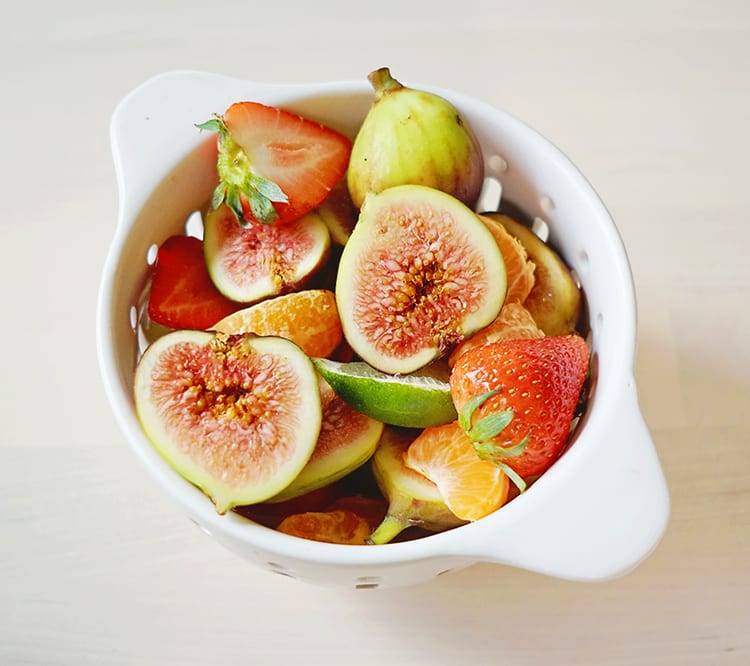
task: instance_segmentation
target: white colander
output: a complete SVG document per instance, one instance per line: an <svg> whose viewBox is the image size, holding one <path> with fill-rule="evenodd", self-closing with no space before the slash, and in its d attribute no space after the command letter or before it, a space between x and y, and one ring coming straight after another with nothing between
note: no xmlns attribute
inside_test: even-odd
<svg viewBox="0 0 750 666"><path fill-rule="evenodd" d="M314 542L284 535L232 513L219 516L203 493L177 475L153 448L141 430L134 411L133 374L139 343L138 313L150 255L164 239L185 229L186 220L209 198L216 179L211 142L193 126L241 99L285 107L353 136L372 101L372 90L366 80L300 85L269 85L193 71L178 71L157 76L135 89L116 107L110 128L120 198L117 225L103 271L98 304L98 351L104 385L115 416L132 449L163 489L202 530L254 563L270 571L311 582L363 588L413 584L480 561L508 565L566 579L586 581L604 580L627 573L651 552L665 530L669 511L668 491L647 426L640 411L633 373L636 333L636 313L632 278L624 247L612 219L591 186L563 154L540 135L503 111L451 91L413 83L450 99L468 119L483 146L487 175L500 184L504 197L547 225L550 239L576 273L585 291L592 349L592 386L589 406L570 448L529 490L493 514L475 523L420 539L378 546L345 546Z"/></svg>

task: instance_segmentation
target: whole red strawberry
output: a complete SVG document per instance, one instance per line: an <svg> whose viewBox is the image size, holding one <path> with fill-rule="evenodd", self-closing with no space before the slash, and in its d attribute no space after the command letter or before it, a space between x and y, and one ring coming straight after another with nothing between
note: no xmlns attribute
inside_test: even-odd
<svg viewBox="0 0 750 666"><path fill-rule="evenodd" d="M505 340L477 347L463 354L455 364L450 379L451 394L457 410L463 419L463 427L474 441L480 455L509 468L524 479L541 474L556 460L565 446L589 365L589 350L581 335L569 335L530 339Z"/></svg>

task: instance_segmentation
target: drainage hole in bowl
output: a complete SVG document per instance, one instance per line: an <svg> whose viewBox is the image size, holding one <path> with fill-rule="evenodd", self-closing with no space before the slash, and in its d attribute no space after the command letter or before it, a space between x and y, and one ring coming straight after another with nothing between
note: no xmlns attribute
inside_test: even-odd
<svg viewBox="0 0 750 666"><path fill-rule="evenodd" d="M594 332L596 336L600 336L603 324L603 316L602 312L597 312L597 313L594 319Z"/></svg>
<svg viewBox="0 0 750 666"><path fill-rule="evenodd" d="M539 200L540 210L549 217L555 209L555 204L551 197L547 195L542 195Z"/></svg>
<svg viewBox="0 0 750 666"><path fill-rule="evenodd" d="M589 257L588 253L584 250L580 250L577 257L578 261L578 271L583 274L587 272L589 265Z"/></svg>
<svg viewBox="0 0 750 666"><path fill-rule="evenodd" d="M148 249L146 253L146 262L148 266L153 266L156 262L158 250L158 244L151 244Z"/></svg>
<svg viewBox="0 0 750 666"><path fill-rule="evenodd" d="M534 234L544 242L547 243L549 239L550 231L548 223L542 218L537 216L532 219L531 229Z"/></svg>
<svg viewBox="0 0 750 666"><path fill-rule="evenodd" d="M135 305L131 305L129 311L129 321L131 329L134 333L137 332L139 324L139 314L138 309Z"/></svg>
<svg viewBox="0 0 750 666"><path fill-rule="evenodd" d="M361 576L354 579L355 589L375 589L379 587L383 579L379 576Z"/></svg>
<svg viewBox="0 0 750 666"><path fill-rule="evenodd" d="M292 570L285 566L281 564L272 561L268 561L266 564L272 572L281 575L292 578L296 578L296 574Z"/></svg>
<svg viewBox="0 0 750 666"><path fill-rule="evenodd" d="M493 212L499 209L503 189L502 184L499 180L493 177L488 177L484 179L481 191L475 206L475 210L479 213L488 212Z"/></svg>
<svg viewBox="0 0 750 666"><path fill-rule="evenodd" d="M211 537L213 537L213 535L211 531L199 522L193 518L191 516L190 521L193 523L203 532L207 535Z"/></svg>
<svg viewBox="0 0 750 666"><path fill-rule="evenodd" d="M490 156L487 160L487 166L489 171L493 173L498 174L505 173L508 169L508 162L501 156L496 154Z"/></svg>
<svg viewBox="0 0 750 666"><path fill-rule="evenodd" d="M185 235L195 237L202 240L204 227L203 222L203 217L201 211L195 211L190 214L186 220L184 227Z"/></svg>

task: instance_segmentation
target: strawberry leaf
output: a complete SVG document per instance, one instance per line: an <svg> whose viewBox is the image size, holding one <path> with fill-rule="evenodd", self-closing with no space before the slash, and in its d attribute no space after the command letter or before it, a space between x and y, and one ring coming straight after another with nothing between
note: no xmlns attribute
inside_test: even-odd
<svg viewBox="0 0 750 666"><path fill-rule="evenodd" d="M498 466L505 473L518 489L522 493L527 489L527 484L519 474L511 467L506 463L502 461L502 458L513 457L522 454L529 440L529 435L527 435L517 444L510 447L505 447L488 442L474 442L474 447L479 457Z"/></svg>
<svg viewBox="0 0 750 666"><path fill-rule="evenodd" d="M245 195L254 219L264 224L273 223L279 216L272 203L288 203L288 197L277 184L254 173L250 158L241 146L235 142L221 117L217 116L195 126L199 129L218 132L218 145L217 170L220 182L219 186L214 190L211 202L212 208L216 209L224 203L231 209L239 223L245 228L252 222L246 219L241 195Z"/></svg>
<svg viewBox="0 0 750 666"><path fill-rule="evenodd" d="M231 185L224 188L225 193L224 197L224 201L229 208L231 209L238 221L244 220L244 212L238 190L236 186Z"/></svg>
<svg viewBox="0 0 750 666"><path fill-rule="evenodd" d="M497 389L485 393L474 396L466 402L458 417L460 427L467 433L472 429L472 419L475 411L490 398L501 391Z"/></svg>
<svg viewBox="0 0 750 666"><path fill-rule="evenodd" d="M270 200L255 190L251 189L245 191L252 214L255 219L264 224L271 224L279 217ZM250 224L241 214L238 218L241 225L246 226Z"/></svg>
<svg viewBox="0 0 750 666"><path fill-rule="evenodd" d="M211 205L213 209L217 208L221 205L225 198L226 194L226 187L222 182L214 189L211 200Z"/></svg>
<svg viewBox="0 0 750 666"><path fill-rule="evenodd" d="M271 201L279 203L288 203L288 198L277 184L271 181L255 175L250 175L250 185L260 194Z"/></svg>
<svg viewBox="0 0 750 666"><path fill-rule="evenodd" d="M246 196L254 218L264 224L271 224L279 217L273 203L288 203L288 199L282 190L273 182L258 176L250 174L243 188L243 192ZM248 226L243 217L238 216L241 225Z"/></svg>
<svg viewBox="0 0 750 666"><path fill-rule="evenodd" d="M502 470L516 486L521 494L527 489L527 484L519 474L508 465L505 463L495 461L495 464L502 469Z"/></svg>
<svg viewBox="0 0 750 666"><path fill-rule="evenodd" d="M491 439L500 433L512 420L515 413L511 410L504 410L489 415L472 424L473 414L480 407L490 398L497 394L501 390L497 389L473 397L465 404L459 415L459 425L474 443Z"/></svg>
<svg viewBox="0 0 750 666"><path fill-rule="evenodd" d="M528 434L518 444L507 447L495 444L491 440L509 425L514 416L514 410L505 410L493 413L472 424L473 414L480 407L489 399L500 392L500 388L474 396L468 400L459 414L458 421L460 426L472 442L479 457L498 466L509 478L522 493L528 486L521 476L501 459L518 456L523 453L529 440Z"/></svg>
<svg viewBox="0 0 750 666"><path fill-rule="evenodd" d="M222 122L219 118L215 117L201 123L194 125L200 130L220 132L225 129Z"/></svg>
<svg viewBox="0 0 750 666"><path fill-rule="evenodd" d="M526 435L519 443L512 446L506 447L487 441L474 442L474 448L482 458L494 462L499 458L510 457L514 457L523 453L529 440L529 435Z"/></svg>
<svg viewBox="0 0 750 666"><path fill-rule="evenodd" d="M473 442L480 442L491 439L497 435L512 421L514 414L513 410L505 410L487 416L476 422L466 433Z"/></svg>

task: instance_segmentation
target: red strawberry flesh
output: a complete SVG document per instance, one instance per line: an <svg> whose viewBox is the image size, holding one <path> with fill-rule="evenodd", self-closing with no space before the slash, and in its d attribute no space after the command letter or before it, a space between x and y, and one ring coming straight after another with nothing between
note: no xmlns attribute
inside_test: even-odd
<svg viewBox="0 0 750 666"><path fill-rule="evenodd" d="M159 248L152 273L152 282L149 296L148 313L152 321L171 328L195 329L206 330L225 316L244 306L225 298L216 288L210 278L205 261L202 241L195 237L176 235L166 239Z"/></svg>
<svg viewBox="0 0 750 666"><path fill-rule="evenodd" d="M451 394L459 412L470 398L492 391L499 390L476 410L474 421L504 410L513 410L514 417L508 426L492 439L492 443L508 448L519 444L528 435L528 441L520 455L503 458L503 462L525 479L541 474L559 457L567 441L571 424L588 371L589 350L583 338L577 335L567 335L534 339L510 340L487 344L473 349L461 356L454 367L450 380Z"/></svg>
<svg viewBox="0 0 750 666"><path fill-rule="evenodd" d="M277 185L288 199L288 203L273 203L279 222L291 221L299 218L321 204L334 186L346 173L352 140L330 128L282 109L253 102L236 102L224 112L223 121L234 142L244 150L254 174ZM252 215L246 197L243 201L245 217L250 220Z"/></svg>

